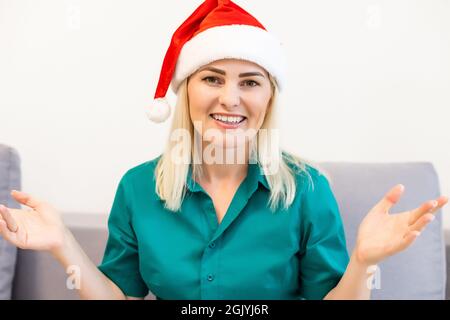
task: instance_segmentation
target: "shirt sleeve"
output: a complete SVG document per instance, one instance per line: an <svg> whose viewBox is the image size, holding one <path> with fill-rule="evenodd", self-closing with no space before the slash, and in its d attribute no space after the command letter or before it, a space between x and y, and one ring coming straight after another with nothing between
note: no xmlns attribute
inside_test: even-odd
<svg viewBox="0 0 450 320"><path fill-rule="evenodd" d="M148 293L148 289L140 274L139 265L139 257L137 240L131 222L131 212L129 204L130 199L127 192L126 175L124 175L119 183L115 196L108 220L108 228L109 234L102 262L97 268L102 272L118 286L126 296L139 297L145 297Z"/></svg>
<svg viewBox="0 0 450 320"><path fill-rule="evenodd" d="M349 260L346 244L344 229L337 202L331 189L327 179L324 175L317 173L313 178L314 186L303 193L302 212L302 232L300 249L300 296L304 299L323 299L339 282L347 267Z"/></svg>

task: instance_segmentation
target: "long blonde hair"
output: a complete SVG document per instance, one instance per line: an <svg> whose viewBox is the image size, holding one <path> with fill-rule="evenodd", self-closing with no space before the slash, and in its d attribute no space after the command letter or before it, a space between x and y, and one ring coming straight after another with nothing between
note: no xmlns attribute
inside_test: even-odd
<svg viewBox="0 0 450 320"><path fill-rule="evenodd" d="M186 192L186 184L190 165L192 165L192 173L193 179L202 175L202 167L194 161L198 154L194 144L195 130L190 117L187 87L188 79L185 79L179 88L177 101L168 141L165 150L159 160L155 169L156 183L156 191L158 195L165 203L165 208L174 211L179 211ZM285 151L282 151L276 142L270 139L270 135L260 134L263 130L259 130L255 138L257 142L257 149L250 150L250 154L262 168L270 188L270 197L267 204L274 213L279 208L287 209L295 199L297 185L295 173L305 173L313 187L312 179L306 168L306 164L316 167L313 163ZM274 79L269 75L272 88L272 94L263 124L260 128L269 130L277 128L276 123L278 88ZM173 140L179 131L188 133L188 137L182 137L182 143ZM181 151L182 163L173 162L173 153ZM276 174L269 173L273 161L277 161L279 165Z"/></svg>

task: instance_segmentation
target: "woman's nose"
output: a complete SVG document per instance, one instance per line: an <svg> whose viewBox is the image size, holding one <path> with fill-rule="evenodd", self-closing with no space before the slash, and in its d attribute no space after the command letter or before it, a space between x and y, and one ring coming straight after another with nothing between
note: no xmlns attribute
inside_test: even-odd
<svg viewBox="0 0 450 320"><path fill-rule="evenodd" d="M222 87L222 88L220 92L219 103L225 107L231 108L239 106L240 102L240 92L239 88L235 85L231 84L227 84Z"/></svg>

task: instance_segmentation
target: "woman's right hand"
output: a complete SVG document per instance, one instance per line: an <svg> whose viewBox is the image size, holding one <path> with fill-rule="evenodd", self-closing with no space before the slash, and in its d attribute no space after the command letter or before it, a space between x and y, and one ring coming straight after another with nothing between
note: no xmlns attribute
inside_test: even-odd
<svg viewBox="0 0 450 320"><path fill-rule="evenodd" d="M0 235L14 245L22 249L44 250L51 251L56 250L63 246L66 232L66 228L63 223L60 215L54 207L45 201L36 198L28 194L14 190L10 193L16 201L31 208L26 210L10 208L0 205Z"/></svg>
<svg viewBox="0 0 450 320"><path fill-rule="evenodd" d="M16 246L23 249L44 250L50 251L53 256L63 267L68 274L70 272L68 268L75 266L79 268L80 272L83 276L79 277L80 285L77 289L78 293L82 299L98 299L102 300L117 299L126 299L125 295L119 287L110 279L98 269L97 265L93 263L83 250L70 231L63 223L60 214L53 206L46 202L24 193L12 190L11 195L16 201L31 208L27 210L8 208L0 205L0 236L1 236Z"/></svg>

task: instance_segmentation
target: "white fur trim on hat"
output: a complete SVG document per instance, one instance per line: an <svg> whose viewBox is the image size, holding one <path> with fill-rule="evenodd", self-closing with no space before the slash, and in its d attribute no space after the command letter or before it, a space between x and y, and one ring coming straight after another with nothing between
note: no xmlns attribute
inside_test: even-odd
<svg viewBox="0 0 450 320"><path fill-rule="evenodd" d="M152 104L148 110L146 112L149 119L154 122L159 123L163 122L169 118L171 112L170 111L171 109L169 104L166 98L157 98L159 99L154 99Z"/></svg>
<svg viewBox="0 0 450 320"><path fill-rule="evenodd" d="M226 25L208 29L200 33L187 42L185 44L179 56L174 76L171 83L172 90L176 93L182 81L188 77L201 67L217 60L231 58L246 60L253 62L257 64L269 72L276 81L280 91L284 85L286 76L286 58L280 41L267 31L261 28L247 25Z"/></svg>

